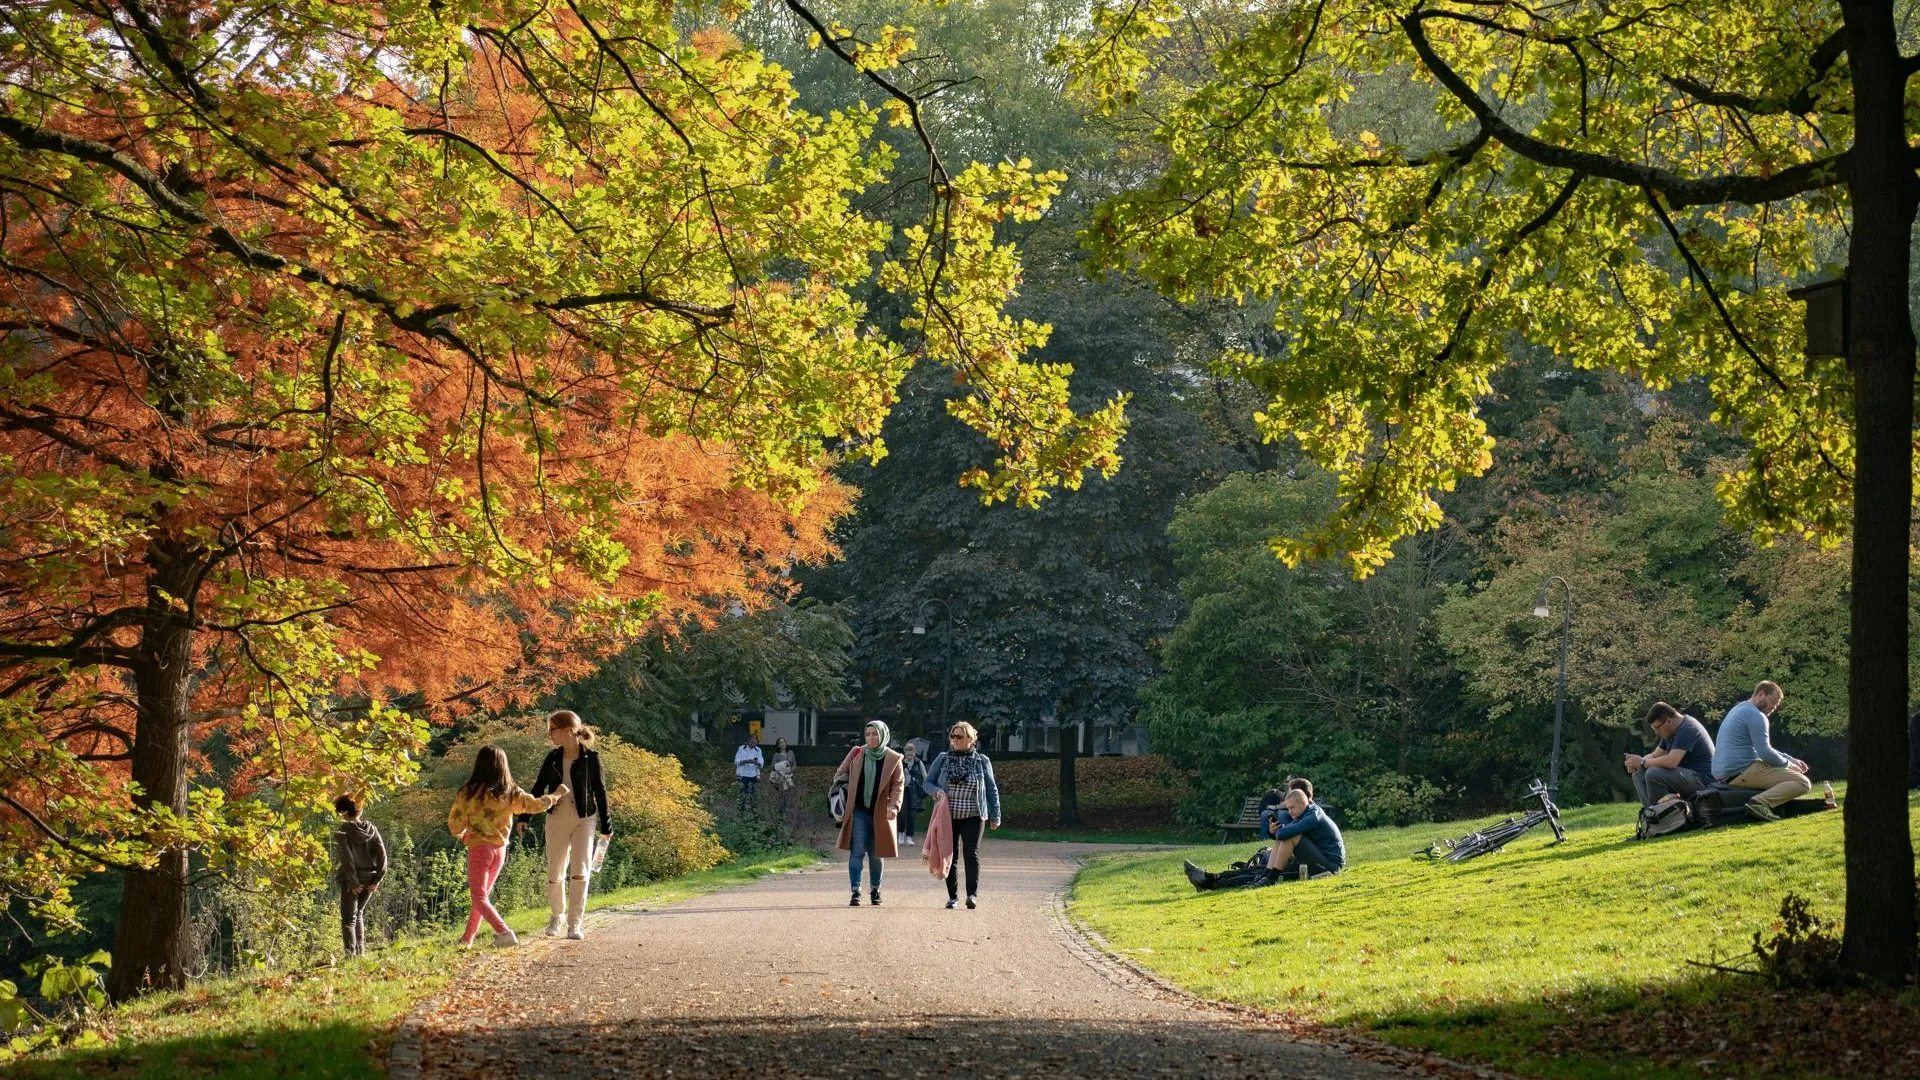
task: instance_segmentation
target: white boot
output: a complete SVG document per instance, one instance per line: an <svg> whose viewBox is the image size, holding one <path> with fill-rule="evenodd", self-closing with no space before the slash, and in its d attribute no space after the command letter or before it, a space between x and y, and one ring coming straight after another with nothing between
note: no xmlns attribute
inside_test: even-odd
<svg viewBox="0 0 1920 1080"><path fill-rule="evenodd" d="M563 914L557 913L551 915L549 921L544 930L544 937L558 937L563 934L565 926L565 918Z"/></svg>
<svg viewBox="0 0 1920 1080"><path fill-rule="evenodd" d="M587 877L570 878L566 883L568 938L578 940L583 939L582 925L585 913L585 903L589 883Z"/></svg>

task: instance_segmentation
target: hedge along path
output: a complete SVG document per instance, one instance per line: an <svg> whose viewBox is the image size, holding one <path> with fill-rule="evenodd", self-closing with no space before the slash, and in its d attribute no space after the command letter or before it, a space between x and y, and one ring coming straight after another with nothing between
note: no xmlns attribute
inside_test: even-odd
<svg viewBox="0 0 1920 1080"><path fill-rule="evenodd" d="M544 941L484 956L419 1021L420 1074L432 1080L485 1076L555 1077L925 1077L1318 1077L1340 1080L1425 1075L1448 1069L1433 1059L1378 1060L1303 1037L1303 1030L1190 1005L1102 962L1066 926L1059 903L1081 855L1110 847L988 840L983 845L982 908L944 911L945 891L913 856L890 862L881 907L848 908L844 859L664 907L601 912L583 942Z"/></svg>

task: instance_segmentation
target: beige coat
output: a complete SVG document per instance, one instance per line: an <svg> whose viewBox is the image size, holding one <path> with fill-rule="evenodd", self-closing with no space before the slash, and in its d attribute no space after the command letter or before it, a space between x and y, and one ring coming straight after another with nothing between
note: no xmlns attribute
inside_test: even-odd
<svg viewBox="0 0 1920 1080"><path fill-rule="evenodd" d="M903 754L888 748L880 769L874 806L875 818L874 852L881 858L896 858L898 854L895 823L902 805L904 795ZM842 821L837 845L840 850L851 850L853 823L864 764L859 759L865 750L864 746L854 748L836 771L836 775L848 776L847 812Z"/></svg>

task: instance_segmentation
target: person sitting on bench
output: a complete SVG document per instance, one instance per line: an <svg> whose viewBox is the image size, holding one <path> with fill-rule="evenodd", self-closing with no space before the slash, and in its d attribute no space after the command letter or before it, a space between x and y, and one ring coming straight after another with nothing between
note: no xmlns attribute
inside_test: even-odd
<svg viewBox="0 0 1920 1080"><path fill-rule="evenodd" d="M1274 833L1282 824L1293 819L1285 807L1285 791L1295 790L1302 791L1311 802L1314 794L1312 782L1304 777L1292 776L1287 779L1284 788L1272 788L1261 798L1258 835L1263 841L1272 839Z"/></svg>
<svg viewBox="0 0 1920 1080"><path fill-rule="evenodd" d="M1269 838L1273 829L1277 828L1278 820L1287 817L1284 807L1284 794L1281 788L1275 787L1263 795L1260 801L1258 835L1263 840Z"/></svg>
<svg viewBox="0 0 1920 1080"><path fill-rule="evenodd" d="M1731 708L1722 721L1711 762L1714 778L1730 786L1761 791L1745 804L1749 815L1762 821L1779 821L1774 808L1808 793L1812 787L1807 764L1770 746L1769 717L1783 702L1783 693L1776 683L1764 680L1758 683L1750 699Z"/></svg>
<svg viewBox="0 0 1920 1080"><path fill-rule="evenodd" d="M1337 825L1298 786L1288 789L1284 803L1290 820L1277 825L1273 833L1274 845L1267 851L1264 864L1218 874L1206 872L1190 861L1183 864L1186 875L1196 889L1203 891L1227 888L1263 886L1300 876L1303 866L1310 877L1340 872L1345 864L1344 843Z"/></svg>
<svg viewBox="0 0 1920 1080"><path fill-rule="evenodd" d="M1716 744L1703 726L1695 717L1684 715L1662 700L1652 706L1645 718L1658 738L1656 749L1648 754L1625 754L1625 765L1643 806L1653 806L1668 794L1685 796L1701 790L1712 782L1712 760Z"/></svg>

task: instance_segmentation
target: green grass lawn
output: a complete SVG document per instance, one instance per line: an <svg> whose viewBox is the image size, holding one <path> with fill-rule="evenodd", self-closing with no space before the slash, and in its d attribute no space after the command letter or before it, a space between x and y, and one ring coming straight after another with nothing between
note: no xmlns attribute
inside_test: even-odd
<svg viewBox="0 0 1920 1080"><path fill-rule="evenodd" d="M419 1002L445 985L467 955L456 948L457 927L435 937L412 940L373 950L364 958L302 972L280 972L207 979L184 991L149 995L107 1015L103 1025L113 1042L104 1049L70 1050L5 1065L7 1075L36 1080L75 1077L108 1077L127 1080L298 1076L341 1080L385 1077L384 1060L394 1026ZM670 903L818 861L818 853L799 849L743 859L697 874L591 897L589 909ZM544 926L546 911L531 908L507 915L508 923L523 933Z"/></svg>
<svg viewBox="0 0 1920 1080"><path fill-rule="evenodd" d="M1567 812L1569 839L1558 847L1542 826L1499 853L1456 865L1408 857L1418 848L1496 819L1348 833L1349 870L1333 878L1245 891L1195 893L1179 870L1184 857L1216 870L1257 846L1241 844L1098 858L1076 878L1071 909L1126 955L1204 997L1299 1013L1394 1041L1536 1074L1555 1076L1703 1076L1698 1060L1668 1061L1703 1046L1711 1075L1873 1075L1807 1061L1827 1040L1812 1038L1741 1061L1719 1050L1713 1028L1650 1039L1671 1017L1722 1008L1759 1033L1788 1025L1797 1002L1772 999L1757 980L1713 974L1684 962L1746 953L1755 930L1769 927L1786 892L1798 892L1826 917L1837 918L1842 909L1841 814L1820 814L1768 825L1739 825L1638 843L1630 838L1636 807L1606 804ZM1920 1009L1911 997L1880 1003L1893 1012L1872 1021L1920 1031ZM1858 1008L1848 999L1821 1003L1818 1012ZM1906 1056L1906 1068L1920 1070L1920 1057Z"/></svg>

